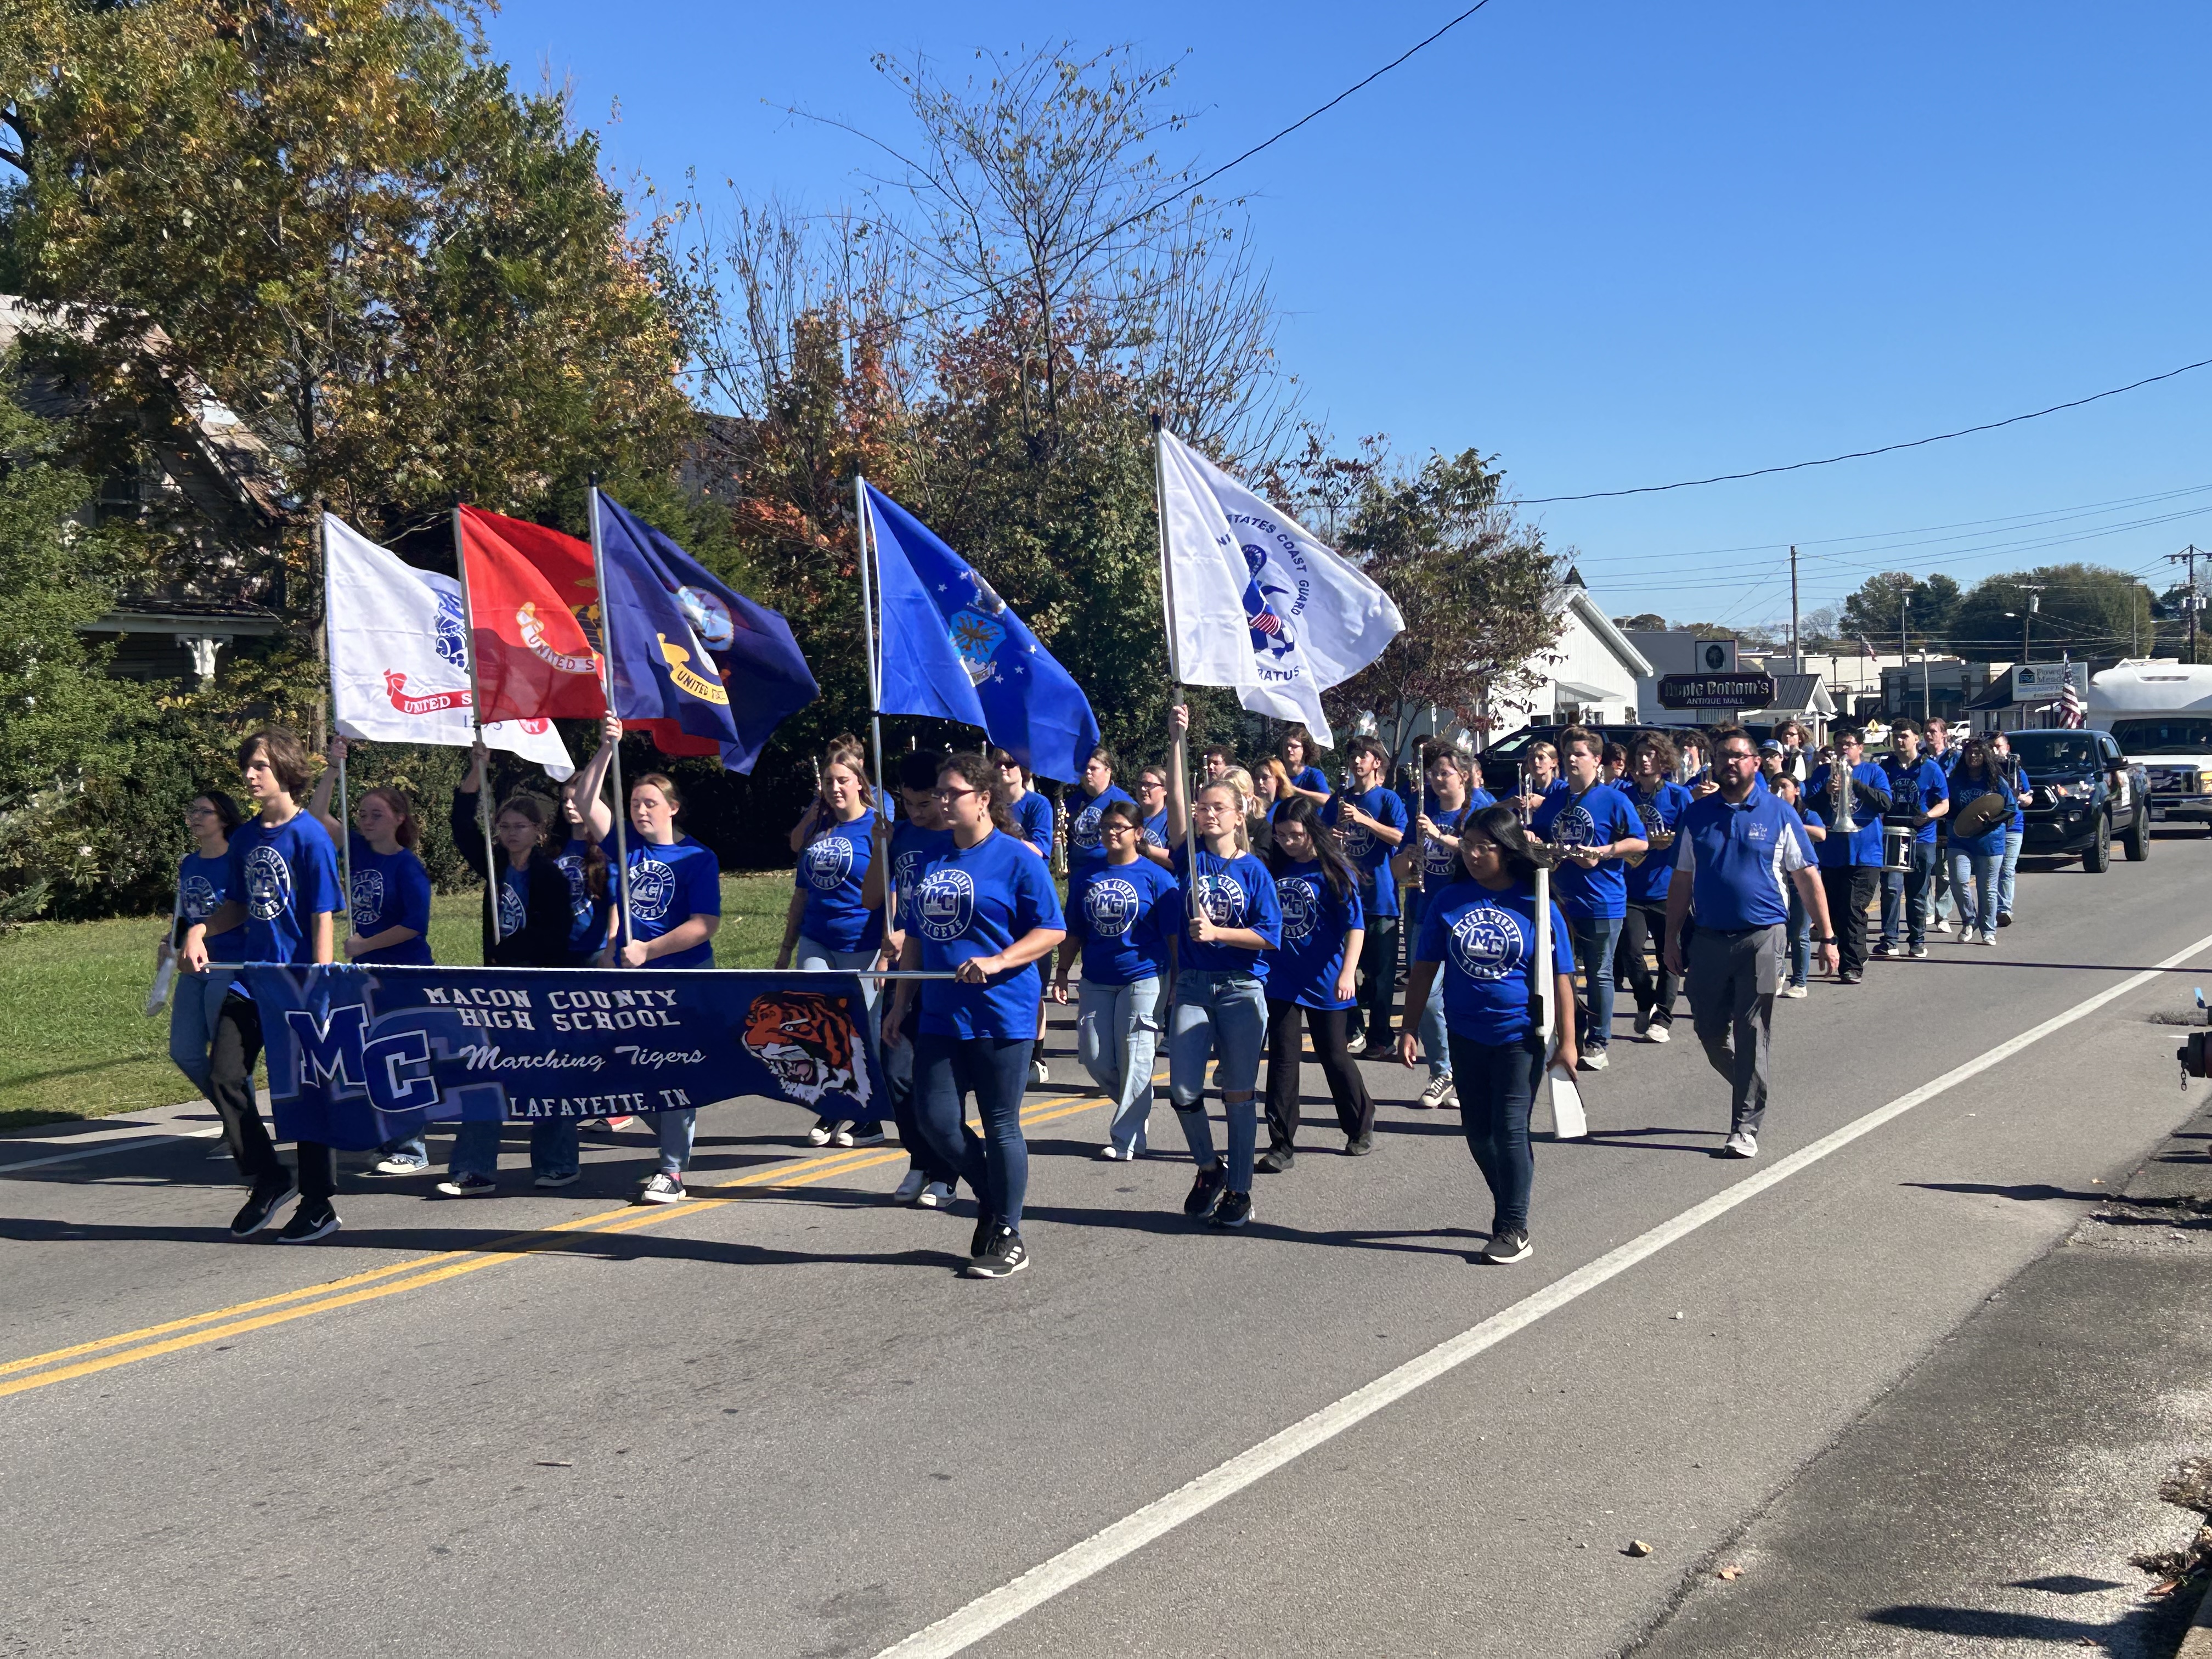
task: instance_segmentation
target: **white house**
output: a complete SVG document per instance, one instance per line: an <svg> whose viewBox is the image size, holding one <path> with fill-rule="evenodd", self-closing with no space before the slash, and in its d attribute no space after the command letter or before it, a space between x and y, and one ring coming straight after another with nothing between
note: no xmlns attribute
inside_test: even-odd
<svg viewBox="0 0 2212 1659"><path fill-rule="evenodd" d="M1635 720L1641 684L1653 675L1653 667L1589 592L1578 572L1571 568L1551 599L1561 616L1561 633L1553 646L1528 665L1538 682L1531 690L1495 699L1491 710L1493 737L1501 737L1525 725L1567 722L1625 723Z"/></svg>

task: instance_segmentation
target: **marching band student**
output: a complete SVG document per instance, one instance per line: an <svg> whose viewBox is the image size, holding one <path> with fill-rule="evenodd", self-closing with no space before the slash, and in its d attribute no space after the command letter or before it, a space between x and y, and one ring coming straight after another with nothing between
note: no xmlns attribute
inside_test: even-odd
<svg viewBox="0 0 2212 1659"><path fill-rule="evenodd" d="M821 789L809 815L816 827L799 854L783 939L774 966L781 971L795 964L801 971L862 971L875 965L884 933L881 908L866 903L866 878L877 840L873 788L858 739L834 738L820 763ZM879 1144L885 1139L879 1118L834 1118L823 1114L808 1133L811 1145L845 1147ZM860 980L872 1043L879 1030L878 981L865 976Z"/></svg>
<svg viewBox="0 0 2212 1659"><path fill-rule="evenodd" d="M591 966L609 939L613 908L609 896L612 872L606 848L612 833L612 812L602 796L603 782L622 736L622 720L611 714L603 719L601 743L585 765L562 788L562 815L567 834L555 857L569 886L572 919L565 967Z"/></svg>
<svg viewBox="0 0 2212 1659"><path fill-rule="evenodd" d="M1778 994L1790 1000L1803 1000L1808 996L1813 946L1810 918L1796 885L1793 882L1789 890L1789 907L1786 924L1789 951L1786 981ZM1776 780L1772 791L1790 810L1795 820L1789 826L1801 840L1801 850L1808 866L1818 868L1817 842L1826 836L1825 827L1805 817L1801 787L1786 772Z"/></svg>
<svg viewBox="0 0 2212 1659"><path fill-rule="evenodd" d="M1095 748L1087 758L1080 782L1081 799L1071 805L1067 850L1067 874L1071 883L1077 873L1097 868L1107 861L1107 854L1101 837L1100 821L1105 808L1115 802L1131 802L1131 797L1114 782L1119 763L1111 750L1102 745Z"/></svg>
<svg viewBox="0 0 2212 1659"><path fill-rule="evenodd" d="M1908 870L1884 870L1881 876L1881 936L1874 947L1874 954L1887 957L1900 951L1900 918L1904 926L1903 950L1912 958L1924 958L1939 823L1948 811L1948 781L1940 765L1920 752L1921 728L1917 721L1904 716L1891 726L1891 750L1881 763L1888 780L1895 818L1914 829L1907 850Z"/></svg>
<svg viewBox="0 0 2212 1659"><path fill-rule="evenodd" d="M1272 832L1267 800L1261 794L1250 773L1239 764L1229 768L1219 781L1236 790L1243 805L1248 846L1254 855L1264 860L1272 844Z"/></svg>
<svg viewBox="0 0 2212 1659"><path fill-rule="evenodd" d="M1632 750L1632 775L1617 786L1641 823L1650 852L1626 869L1620 948L1637 1006L1635 1031L1654 1043L1668 1042L1680 981L1665 965L1667 895L1673 870L1673 842L1679 821L1693 799L1687 788L1671 781L1676 758L1672 741L1661 732L1649 732L1638 735ZM1659 964L1656 977L1645 954L1647 944Z"/></svg>
<svg viewBox="0 0 2212 1659"><path fill-rule="evenodd" d="M295 736L286 728L268 726L248 734L236 750L247 792L258 814L228 837L228 894L210 918L187 929L183 966L198 974L208 967L206 940L244 924L243 959L252 962L330 964L334 959L334 917L341 900L337 852L325 830L295 800L308 779L307 759ZM263 1039L256 1004L234 988L221 1007L210 1066L210 1096L224 1121L227 1139L250 1186L248 1199L231 1223L231 1237L245 1239L267 1225L276 1209L296 1192L301 1200L278 1237L285 1243L313 1242L337 1231L342 1224L332 1202L336 1182L336 1154L326 1144L297 1142L297 1176L285 1168L258 1111L252 1078Z"/></svg>
<svg viewBox="0 0 2212 1659"><path fill-rule="evenodd" d="M1031 786L1032 773L1004 748L994 747L988 756L1006 785L1007 807L1014 836L1049 863L1054 842L1055 817L1052 800Z"/></svg>
<svg viewBox="0 0 2212 1659"><path fill-rule="evenodd" d="M1257 799L1262 809L1261 816L1271 820L1279 805L1301 797L1291 783L1290 772L1279 757L1269 757L1260 763L1260 769L1255 781Z"/></svg>
<svg viewBox="0 0 2212 1659"><path fill-rule="evenodd" d="M1687 984L1695 1030L1711 1066L1731 1082L1731 1127L1722 1156L1753 1158L1767 1102L1771 1013L1788 909L1785 890L1793 884L1814 918L1822 963L1832 969L1838 962L1823 881L1806 859L1806 842L1794 830L1795 814L1778 793L1756 787L1758 761L1754 741L1741 727L1722 729L1714 743L1718 787L1684 812L1677 830L1677 876L1668 888L1667 966L1682 973L1681 932L1694 903L1698 924L1689 940Z"/></svg>
<svg viewBox="0 0 2212 1659"><path fill-rule="evenodd" d="M1473 812L1493 804L1492 798L1472 784L1475 771L1470 760L1449 742L1431 740L1422 751L1426 786L1410 836L1392 862L1402 896L1407 939L1417 938L1430 896L1458 878L1459 828ZM1436 1109L1456 1105L1440 978L1432 978L1427 1000L1408 1023L1418 1033L1430 1080L1413 1104L1415 1109Z"/></svg>
<svg viewBox="0 0 2212 1659"><path fill-rule="evenodd" d="M1607 742L1604 746L1602 758L1602 781L1610 784L1617 784L1626 776L1630 763L1627 748L1618 742Z"/></svg>
<svg viewBox="0 0 2212 1659"><path fill-rule="evenodd" d="M1939 934L1951 932L1950 914L1953 908L1948 851L1948 823L1937 823L1937 853L1932 890L1933 921L1929 930ZM1949 724L1944 716L1933 716L1926 720L1926 755L1943 770L1947 781L1959 757L1959 746L1952 742Z"/></svg>
<svg viewBox="0 0 2212 1659"><path fill-rule="evenodd" d="M1201 767L1204 781L1210 784L1222 781L1231 768L1237 764L1234 750L1229 744L1217 742L1207 745L1201 750Z"/></svg>
<svg viewBox="0 0 2212 1659"><path fill-rule="evenodd" d="M1540 740L1531 744L1527 753L1524 779L1520 793L1512 798L1508 804L1514 805L1525 817L1538 809L1551 793L1564 787L1559 776L1558 751L1552 744Z"/></svg>
<svg viewBox="0 0 2212 1659"><path fill-rule="evenodd" d="M1095 824L1104 850L1104 862L1070 874L1065 915L1067 930L1051 992L1055 1003L1067 1003L1070 970L1079 953L1083 963L1078 1029L1079 1059L1098 1087L1115 1103L1102 1159L1133 1160L1147 1148L1146 1130L1154 1096L1153 1065L1165 1014L1167 988L1174 976L1182 915L1179 888L1168 871L1139 854L1143 835L1141 807L1126 799L1103 803Z"/></svg>
<svg viewBox="0 0 2212 1659"><path fill-rule="evenodd" d="M1358 1067L1346 1054L1346 1027L1364 942L1363 915L1356 879L1320 822L1320 812L1310 798L1300 795L1282 805L1275 817L1273 844L1267 858L1281 916L1281 945L1269 962L1266 978L1269 1151L1258 1160L1257 1168L1273 1174L1291 1169L1301 1115L1302 1021L1313 1033L1314 1043L1351 1156L1373 1151L1374 1105Z"/></svg>
<svg viewBox="0 0 2212 1659"><path fill-rule="evenodd" d="M1135 797L1143 814L1143 830L1140 854L1166 868L1171 860L1167 847L1166 820L1167 769L1161 765L1148 765L1139 770Z"/></svg>
<svg viewBox="0 0 2212 1659"><path fill-rule="evenodd" d="M494 868L487 869L476 805L489 751L478 742L471 773L453 799L451 829L455 846L475 874L496 884L501 936L495 940L487 918L483 942L483 962L499 967L565 968L574 964L570 941L576 927L569 878L553 845L560 820L550 803L538 794L518 790L493 815ZM441 1194L460 1199L495 1194L502 1127L498 1121L467 1120L458 1124L447 1178L436 1186ZM580 1176L580 1121L571 1117L531 1120L531 1160L535 1186L550 1190L571 1186ZM611 872L603 854L586 874L586 890L599 928L611 906L606 888ZM377 1173L403 1174L388 1152Z"/></svg>
<svg viewBox="0 0 2212 1659"><path fill-rule="evenodd" d="M1495 805L1477 810L1465 823L1457 847L1455 878L1430 891L1409 975L1408 999L1425 998L1436 978L1443 978L1445 1015L1464 1133L1494 1203L1485 1259L1496 1265L1519 1261L1531 1254L1528 1230L1534 1169L1527 1129L1534 1097L1547 1063L1536 1020L1540 973L1553 975L1554 1007L1560 1012L1551 1060L1571 1072L1578 1063L1573 1021L1565 1016L1575 995L1568 924L1556 905L1551 906L1552 960L1537 963L1534 872L1527 835L1511 807ZM1415 1061L1416 1040L1410 1030L1401 1036L1399 1058L1409 1068Z"/></svg>
<svg viewBox="0 0 2212 1659"><path fill-rule="evenodd" d="M1957 904L1961 943L1995 945L1995 933L2001 921L2001 884L2011 814L2018 799L1985 738L1968 739L1948 781L1948 797L1954 817L1978 798L1994 793L2002 797L2007 813L1974 835L1962 835L1954 828L1950 838L1953 888Z"/></svg>
<svg viewBox="0 0 2212 1659"><path fill-rule="evenodd" d="M921 870L903 914L902 969L955 972L951 981L898 982L884 1028L886 1041L896 1042L914 1018L914 1084L920 1127L939 1162L957 1169L978 1194L979 1215L964 1273L969 1277L1000 1279L1026 1268L1030 1258L1019 1232L1029 1169L1020 1108L1039 1026L1040 973L1036 966L1066 938L1062 913L1049 872L1010 832L1006 774L971 752L948 756L939 764L936 795L953 844ZM984 1129L980 1138L964 1126L963 1097L973 1095Z"/></svg>
<svg viewBox="0 0 2212 1659"><path fill-rule="evenodd" d="M1325 804L1332 793L1326 772L1313 763L1315 746L1310 732L1303 724L1290 726L1279 741L1276 757L1281 763L1293 791L1319 805Z"/></svg>
<svg viewBox="0 0 2212 1659"><path fill-rule="evenodd" d="M210 1086L211 1055L222 1006L234 981L223 967L245 960L243 926L234 926L220 933L202 935L208 969L179 971L174 988L169 1042L170 1057L201 1095L207 1096ZM193 799L185 815L193 848L180 859L173 920L165 935L172 948L180 950L188 929L210 923L231 894L228 839L241 822L240 808L228 793L210 790Z"/></svg>
<svg viewBox="0 0 2212 1659"><path fill-rule="evenodd" d="M2017 866L2024 842L2024 809L2033 790L2021 763L2011 750L2008 735L2001 729L1990 732L1988 741L1992 763L2002 776L2014 798L2014 811L2008 822L1998 883L1996 925L2001 927L2012 926Z"/></svg>
<svg viewBox="0 0 2212 1659"><path fill-rule="evenodd" d="M1833 732L1835 757L1815 772L1803 792L1811 813L1831 832L1819 843L1820 865L1828 910L1839 943L1839 985L1860 983L1866 956L1867 910L1882 860L1881 819L1891 805L1887 776L1880 766L1863 759L1863 735L1857 727L1844 726ZM1856 831L1848 835L1838 832L1838 810L1844 791L1842 777L1849 773L1850 810Z"/></svg>
<svg viewBox="0 0 2212 1659"><path fill-rule="evenodd" d="M1614 1000L1613 954L1626 908L1626 856L1644 854L1650 850L1636 814L1618 789L1600 783L1602 741L1589 731L1571 727L1560 736L1566 775L1564 788L1550 792L1534 812L1531 833L1563 854L1553 885L1559 908L1567 918L1584 987L1583 1001L1577 1006L1579 1064L1584 1070L1606 1070Z"/></svg>
<svg viewBox="0 0 2212 1659"><path fill-rule="evenodd" d="M1398 957L1398 899L1389 860L1406 839L1411 818L1401 797L1382 786L1390 765L1390 754L1373 738L1358 737L1346 745L1352 788L1332 797L1322 814L1322 823L1335 830L1346 863L1357 874L1365 926L1359 1002L1350 1018L1354 1030L1350 1054L1354 1057L1380 1058L1392 1052L1393 1005Z"/></svg>
<svg viewBox="0 0 2212 1659"><path fill-rule="evenodd" d="M937 799L937 773L941 754L911 751L900 757L896 776L904 817L885 838L880 821L876 829L884 849L871 860L863 892L866 903L878 913L884 911L884 873L888 869L892 887L889 923L883 937L883 967L896 969L904 951L905 935L900 924L921 870L954 844ZM958 1164L940 1162L920 1125L914 1091L914 1049L910 1032L895 1041L886 1030L880 1045L885 1083L901 1142L909 1157L909 1169L892 1194L893 1202L931 1210L950 1206L960 1176Z"/></svg>
<svg viewBox="0 0 2212 1659"><path fill-rule="evenodd" d="M1194 802L1186 802L1184 779L1172 775L1169 785L1170 840L1187 915L1187 943L1179 943L1179 966L1170 1016L1170 1095L1198 1171L1183 1213L1224 1228L1243 1227L1252 1215L1251 1183L1257 1127L1254 1094L1266 1035L1265 957L1281 944L1281 918L1273 876L1249 851L1243 800L1226 781L1202 784ZM1215 1156L1204 1103L1206 1063L1212 1059L1227 1124L1227 1162ZM1188 708L1179 704L1169 709L1171 740L1188 730Z"/></svg>
<svg viewBox="0 0 2212 1659"><path fill-rule="evenodd" d="M626 889L630 912L625 944L620 927L612 931L600 965L659 969L713 969L713 938L720 923L720 863L712 851L677 829L682 799L672 779L656 771L631 781ZM658 1144L658 1169L641 1190L640 1202L675 1204L686 1196L682 1176L690 1159L696 1133L696 1108L682 1108L650 1114Z"/></svg>

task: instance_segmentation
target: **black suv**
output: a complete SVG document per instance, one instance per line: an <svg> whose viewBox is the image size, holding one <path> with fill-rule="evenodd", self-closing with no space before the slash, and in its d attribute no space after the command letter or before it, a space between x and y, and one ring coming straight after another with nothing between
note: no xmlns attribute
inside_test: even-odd
<svg viewBox="0 0 2212 1659"><path fill-rule="evenodd" d="M2109 866L2112 841L2120 840L2130 861L2148 857L2150 817L2148 781L2144 769L2124 757L2111 732L2087 729L2021 730L2006 735L2033 787L2024 814L2023 855L2081 856L2085 872L2101 872Z"/></svg>

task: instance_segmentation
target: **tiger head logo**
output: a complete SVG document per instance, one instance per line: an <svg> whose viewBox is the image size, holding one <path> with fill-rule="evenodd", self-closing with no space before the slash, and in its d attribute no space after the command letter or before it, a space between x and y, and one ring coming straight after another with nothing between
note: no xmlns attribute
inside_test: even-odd
<svg viewBox="0 0 2212 1659"><path fill-rule="evenodd" d="M772 1073L787 1096L815 1107L829 1094L839 1091L864 1109L871 1099L869 1072L856 1056L856 1035L848 999L815 992L786 991L757 995L750 1007L741 1040L748 1051Z"/></svg>

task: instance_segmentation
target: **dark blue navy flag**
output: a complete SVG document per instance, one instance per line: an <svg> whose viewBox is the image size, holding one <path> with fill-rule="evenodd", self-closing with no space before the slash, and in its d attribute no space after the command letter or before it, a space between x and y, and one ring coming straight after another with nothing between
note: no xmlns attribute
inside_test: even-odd
<svg viewBox="0 0 2212 1659"><path fill-rule="evenodd" d="M878 713L937 715L977 726L1038 775L1063 781L1076 781L1100 736L1098 726L1085 694L1019 618L969 563L889 497L870 484L866 488L879 580L882 672Z"/></svg>
<svg viewBox="0 0 2212 1659"><path fill-rule="evenodd" d="M601 603L615 712L627 720L652 723L656 740L671 753L720 753L725 769L748 774L780 721L812 701L818 688L784 617L728 588L672 540L637 520L602 493L599 497L605 588Z"/></svg>
<svg viewBox="0 0 2212 1659"><path fill-rule="evenodd" d="M366 1151L440 1122L590 1117L650 1113L751 1096L788 1101L831 1117L867 1117L882 1091L857 975L833 973L255 965L242 971L260 1013L277 1137Z"/></svg>

